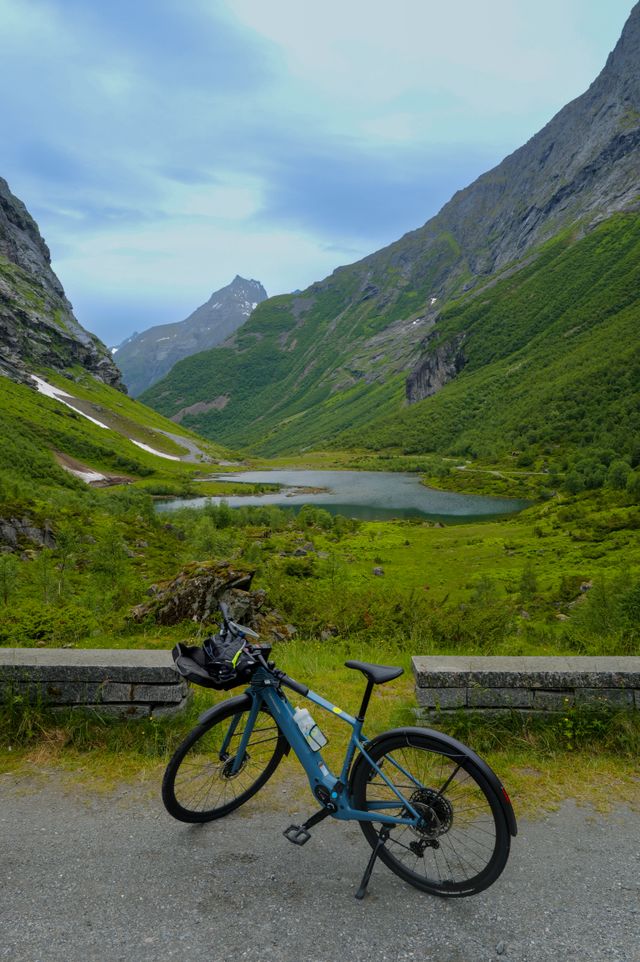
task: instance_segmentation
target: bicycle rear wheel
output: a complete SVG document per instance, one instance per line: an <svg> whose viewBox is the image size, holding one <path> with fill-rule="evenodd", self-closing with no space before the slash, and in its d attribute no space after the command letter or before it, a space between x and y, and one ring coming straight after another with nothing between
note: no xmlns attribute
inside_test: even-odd
<svg viewBox="0 0 640 962"><path fill-rule="evenodd" d="M225 816L251 798L269 779L279 764L287 744L271 714L264 708L259 709L239 771L234 773L232 769L249 716L252 705L252 698L246 694L222 703L206 721L196 727L179 746L168 764L162 783L162 798L167 811L176 819L187 822L204 822Z"/></svg>
<svg viewBox="0 0 640 962"><path fill-rule="evenodd" d="M501 802L495 790L471 759L434 735L409 729L381 738L367 753L422 818L418 827L404 825L390 826L388 839L379 851L379 858L396 874L415 887L439 896L460 897L478 893L493 883L502 872L510 851L510 834ZM372 765L362 755L353 772L352 795L355 808L369 810L386 802L385 814L403 817L410 813ZM361 821L360 826L370 845L374 847L379 839L382 824Z"/></svg>

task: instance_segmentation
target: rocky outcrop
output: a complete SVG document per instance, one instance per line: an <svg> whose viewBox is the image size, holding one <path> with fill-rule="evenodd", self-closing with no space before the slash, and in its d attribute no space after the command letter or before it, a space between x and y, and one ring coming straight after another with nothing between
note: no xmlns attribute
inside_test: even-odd
<svg viewBox="0 0 640 962"><path fill-rule="evenodd" d="M5 180L0 177L0 373L29 384L27 371L43 367L52 368L62 372L78 364L109 385L122 388L119 372L104 345L82 327L74 316L61 284L50 266L50 252L40 233L37 225L22 202L12 194Z"/></svg>
<svg viewBox="0 0 640 962"><path fill-rule="evenodd" d="M436 348L419 362L406 380L406 398L409 403L414 403L432 395L436 393L447 383L458 375L465 365L465 358L462 346L465 336L460 336Z"/></svg>
<svg viewBox="0 0 640 962"><path fill-rule="evenodd" d="M295 629L284 623L277 612L266 607L266 593L262 590L251 590L251 584L254 572L246 569L238 569L229 563L212 561L189 564L171 581L151 586L149 590L151 600L135 607L130 614L135 623L149 619L160 625L175 625L185 621L193 621L200 624L213 625L220 622L219 601L224 601L228 606L233 619L257 631L263 641L284 640L293 636Z"/></svg>
<svg viewBox="0 0 640 962"><path fill-rule="evenodd" d="M212 294L209 300L198 308L183 321L153 327L139 334L133 335L114 350L117 363L122 373L129 392L136 397L167 374L179 360L220 344L232 335L248 318L256 306L267 298L267 293L259 281L246 279L236 276L232 283Z"/></svg>
<svg viewBox="0 0 640 962"><path fill-rule="evenodd" d="M0 519L0 553L15 552L35 547L55 548L56 544L54 536L50 527L47 522L41 527L37 526L28 516L21 519L16 518Z"/></svg>

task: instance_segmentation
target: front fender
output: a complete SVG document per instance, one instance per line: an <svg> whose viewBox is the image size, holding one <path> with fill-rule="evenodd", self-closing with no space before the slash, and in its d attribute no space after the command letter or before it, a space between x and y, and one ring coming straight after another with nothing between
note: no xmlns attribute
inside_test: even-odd
<svg viewBox="0 0 640 962"><path fill-rule="evenodd" d="M208 722L219 712L222 707L226 708L232 707L238 711L247 710L251 708L252 702L251 696L246 692L225 700L211 707L201 714L198 719L198 724L204 724Z"/></svg>

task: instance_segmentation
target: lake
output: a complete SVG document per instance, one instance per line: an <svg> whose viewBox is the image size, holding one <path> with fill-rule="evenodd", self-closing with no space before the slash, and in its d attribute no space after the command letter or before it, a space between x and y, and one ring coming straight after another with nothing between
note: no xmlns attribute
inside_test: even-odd
<svg viewBox="0 0 640 962"><path fill-rule="evenodd" d="M157 504L157 510L163 512L185 507L197 508L224 500L232 507L243 505L275 505L280 507L298 509L306 504L317 505L330 512L364 520L386 520L394 518L421 518L451 523L487 519L521 510L530 503L524 500L468 495L431 489L422 485L417 474L389 472L308 470L276 470L272 471L253 471L216 475L214 479L251 484L266 483L283 485L280 491L257 495L171 499Z"/></svg>

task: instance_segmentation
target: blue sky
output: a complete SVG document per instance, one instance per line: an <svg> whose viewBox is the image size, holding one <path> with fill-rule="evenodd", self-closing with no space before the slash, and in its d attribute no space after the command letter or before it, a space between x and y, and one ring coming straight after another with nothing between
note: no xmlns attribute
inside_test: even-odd
<svg viewBox="0 0 640 962"><path fill-rule="evenodd" d="M632 0L460 0L449 5L435 0L85 0L0 0L0 91L3 134L0 144L0 172L37 220L51 250L53 263L81 322L110 345L147 326L181 319L237 274L261 280L270 294L302 288L425 223L451 195L527 140L567 102L584 91L603 66L633 5Z"/></svg>

